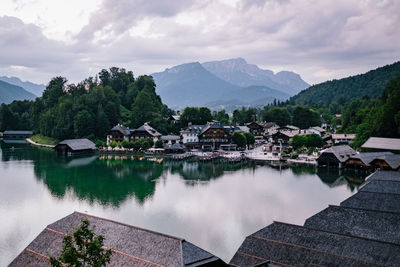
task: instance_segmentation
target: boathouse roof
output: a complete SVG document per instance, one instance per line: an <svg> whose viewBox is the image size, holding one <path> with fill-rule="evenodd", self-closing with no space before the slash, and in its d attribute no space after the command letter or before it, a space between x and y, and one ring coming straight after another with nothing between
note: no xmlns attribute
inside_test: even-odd
<svg viewBox="0 0 400 267"><path fill-rule="evenodd" d="M67 139L60 142L55 146L55 150L56 149L61 145L66 145L70 148L75 151L84 150L92 150L96 149L96 147L94 143L88 139L84 138L82 139Z"/></svg>
<svg viewBox="0 0 400 267"><path fill-rule="evenodd" d="M393 151L400 151L400 138L387 138L375 137L371 137L360 147L370 149L375 149Z"/></svg>
<svg viewBox="0 0 400 267"><path fill-rule="evenodd" d="M391 169L395 170L399 168L400 166L400 154L386 154L381 156L380 156L372 160L371 163L372 164L376 161L383 161L387 163L387 165L389 165Z"/></svg>
<svg viewBox="0 0 400 267"><path fill-rule="evenodd" d="M95 234L104 236L104 246L113 250L109 266L205 266L212 263L223 263L219 258L183 239L167 235L149 230L78 212L75 212L47 226L9 266L50 266L46 261L46 256L59 256L62 249L62 241L65 234L71 234L78 228L82 221L86 219L94 229Z"/></svg>
<svg viewBox="0 0 400 267"><path fill-rule="evenodd" d="M33 135L33 132L32 131L24 130L7 130L3 132L3 135Z"/></svg>
<svg viewBox="0 0 400 267"><path fill-rule="evenodd" d="M331 265L346 266L351 265L362 266L381 265L396 266L400 264L400 172L392 171L377 171L366 179L365 183L356 194L344 201L338 206L330 206L322 211L307 219L304 226L276 222L247 237L229 263L233 266L252 266L266 262L278 265Z"/></svg>
<svg viewBox="0 0 400 267"><path fill-rule="evenodd" d="M382 156L389 155L393 155L393 153L389 152L363 152L356 154L349 157L349 159L357 159L364 163L366 166L370 166L371 161Z"/></svg>

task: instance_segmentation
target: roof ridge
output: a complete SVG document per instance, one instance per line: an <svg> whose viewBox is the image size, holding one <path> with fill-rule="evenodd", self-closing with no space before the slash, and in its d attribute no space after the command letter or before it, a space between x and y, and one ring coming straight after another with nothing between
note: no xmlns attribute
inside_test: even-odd
<svg viewBox="0 0 400 267"><path fill-rule="evenodd" d="M335 232L330 231L322 229L310 227L311 226L304 226L287 223L284 222L274 221L274 223L288 225L297 227L302 228L306 228L304 229L310 230L327 233L342 236L348 238L362 239L379 243L390 244L390 245L399 246L399 244L394 243L386 241L378 240L364 237L351 235Z"/></svg>
<svg viewBox="0 0 400 267"><path fill-rule="evenodd" d="M83 215L85 216L94 218L110 222L115 223L132 228L134 228L138 230L149 232L155 234L161 235L170 238L175 239L181 242L185 241L185 239L178 237L151 230L128 224L101 217L80 212L76 211L75 211L72 213Z"/></svg>
<svg viewBox="0 0 400 267"><path fill-rule="evenodd" d="M275 240L257 236L251 236L254 238L260 239L266 241L285 245L300 249L313 251L319 253L325 254L332 255L339 258L344 258L351 259L357 261L375 265L386 266L384 265L373 262L371 262L361 259L355 258L348 256L338 254L330 252L331 251L325 251L300 245L292 244L294 243L289 243L281 241Z"/></svg>
<svg viewBox="0 0 400 267"><path fill-rule="evenodd" d="M334 205L329 205L328 208L329 208L330 207L338 208L349 209L357 210L362 211L367 211L379 213L386 213L396 215L400 215L400 213L388 211L379 211L366 209L362 208L350 207ZM312 217L319 214L320 213L317 213L312 216L310 217ZM323 210L326 210L327 208L325 209Z"/></svg>

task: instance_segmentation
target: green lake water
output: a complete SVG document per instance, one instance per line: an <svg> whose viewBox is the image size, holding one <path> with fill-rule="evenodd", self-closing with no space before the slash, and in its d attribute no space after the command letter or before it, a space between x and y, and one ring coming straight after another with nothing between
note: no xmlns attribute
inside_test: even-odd
<svg viewBox="0 0 400 267"><path fill-rule="evenodd" d="M83 212L183 238L218 256L224 260L229 261L246 236L276 221L298 224L303 224L306 218L325 208L330 204L337 204L357 192L361 179L367 174L352 172L340 172L334 169L318 169L311 167L274 168L253 163L241 164L185 162L178 162L129 156L94 155L82 157L59 157L51 150L38 148L27 145L14 145L14 149L9 144L1 143L0 158L0 266L5 266L15 257L49 224L75 211Z"/></svg>

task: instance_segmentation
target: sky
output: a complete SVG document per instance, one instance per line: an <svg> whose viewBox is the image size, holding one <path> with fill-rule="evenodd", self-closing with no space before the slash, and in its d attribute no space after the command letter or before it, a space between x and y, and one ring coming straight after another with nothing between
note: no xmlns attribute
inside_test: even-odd
<svg viewBox="0 0 400 267"><path fill-rule="evenodd" d="M114 66L132 70L135 76L162 71L166 68L189 62L202 62L242 57L249 63L274 71L289 70L300 74L305 81L312 84L357 74L400 60L400 0L190 0L48 0L1 0L0 9L0 75L16 76L24 80L46 84L54 76L64 76L72 83L76 83L90 76L94 76L102 69Z"/></svg>

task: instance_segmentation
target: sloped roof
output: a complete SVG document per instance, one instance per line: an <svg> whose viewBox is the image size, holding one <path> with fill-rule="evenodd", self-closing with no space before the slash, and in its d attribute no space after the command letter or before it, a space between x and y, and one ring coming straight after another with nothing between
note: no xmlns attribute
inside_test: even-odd
<svg viewBox="0 0 400 267"><path fill-rule="evenodd" d="M175 141L180 140L180 136L174 135L164 135L160 137L161 140L166 141Z"/></svg>
<svg viewBox="0 0 400 267"><path fill-rule="evenodd" d="M371 137L360 147L364 148L375 149L387 150L391 151L392 150L400 151L400 138L387 138L375 137Z"/></svg>
<svg viewBox="0 0 400 267"><path fill-rule="evenodd" d="M349 146L347 145L341 145L339 146L334 146L327 149L323 150L320 156L321 157L322 157L324 153L332 153L340 162L344 162L351 156L352 156L356 155L356 151Z"/></svg>
<svg viewBox="0 0 400 267"><path fill-rule="evenodd" d="M339 204L342 206L347 207L359 208L377 211L391 212L395 212L400 213L400 194L394 194L380 193L367 191L368 190L363 190L352 196Z"/></svg>
<svg viewBox="0 0 400 267"><path fill-rule="evenodd" d="M315 126L310 128L313 129L319 132L326 132L326 130L318 126Z"/></svg>
<svg viewBox="0 0 400 267"><path fill-rule="evenodd" d="M393 153L389 152L363 152L356 154L349 157L349 159L358 159L362 161L366 166L369 166L371 161L382 156L386 155L390 155Z"/></svg>
<svg viewBox="0 0 400 267"><path fill-rule="evenodd" d="M285 126L281 126L277 129L279 130L284 129L295 130L299 130L299 127L291 125L287 125Z"/></svg>
<svg viewBox="0 0 400 267"><path fill-rule="evenodd" d="M354 134L332 134L332 139L346 139L351 140L355 139L356 135Z"/></svg>
<svg viewBox="0 0 400 267"><path fill-rule="evenodd" d="M138 128L132 131L135 132L140 132L140 131L149 133L151 136L156 137L161 136L161 133L160 133L149 125L148 123L144 123L143 125Z"/></svg>
<svg viewBox="0 0 400 267"><path fill-rule="evenodd" d="M400 155L398 154L384 154L386 155L382 155L372 160L371 163L372 163L376 160L381 160L386 162L392 169L396 169L400 167Z"/></svg>
<svg viewBox="0 0 400 267"><path fill-rule="evenodd" d="M193 264L195 267L208 262L216 262L220 260L210 253L180 238L175 237L125 224L77 212L75 212L47 226L9 266L28 266L27 261L33 266L47 266L42 264L44 255L54 256L59 257L62 247L62 241L65 234L71 234L80 225L82 220L86 219L89 220L91 227L95 226L94 233L104 235L104 246L113 250L113 254L111 258L110 266L187 266Z"/></svg>
<svg viewBox="0 0 400 267"><path fill-rule="evenodd" d="M129 128L126 127L120 124L118 124L112 128L111 131L118 131L122 133L123 135L128 136L130 135L130 131Z"/></svg>
<svg viewBox="0 0 400 267"><path fill-rule="evenodd" d="M181 133L192 133L199 134L202 130L202 129L206 127L206 125L190 125L188 126L182 130L181 129Z"/></svg>
<svg viewBox="0 0 400 267"><path fill-rule="evenodd" d="M5 135L14 135L12 134L17 135L33 135L33 132L31 131L10 130L7 130L2 133Z"/></svg>
<svg viewBox="0 0 400 267"><path fill-rule="evenodd" d="M296 225L277 222L274 223L249 236L239 249L237 253L241 257L234 257L230 263L242 266L249 266L255 257L270 260L272 263L303 266L312 264L321 265L363 265L367 264L372 265L380 264L395 265L400 261L400 247L395 245L357 237L349 237L349 236Z"/></svg>
<svg viewBox="0 0 400 267"><path fill-rule="evenodd" d="M96 149L96 147L94 143L88 139L84 138L85 139L67 139L62 141L58 143L55 147L56 148L60 145L66 145L71 148L71 149L76 151L79 150L87 150L91 149L92 150Z"/></svg>
<svg viewBox="0 0 400 267"><path fill-rule="evenodd" d="M352 208L336 206L329 206L329 207L306 220L304 226L327 231L355 236L386 242L394 243L400 245L400 214L396 213L366 210L357 208Z"/></svg>
<svg viewBox="0 0 400 267"><path fill-rule="evenodd" d="M184 150L184 147L178 143L175 143L171 145L165 145L164 148L166 150L173 150L177 151L180 150Z"/></svg>

